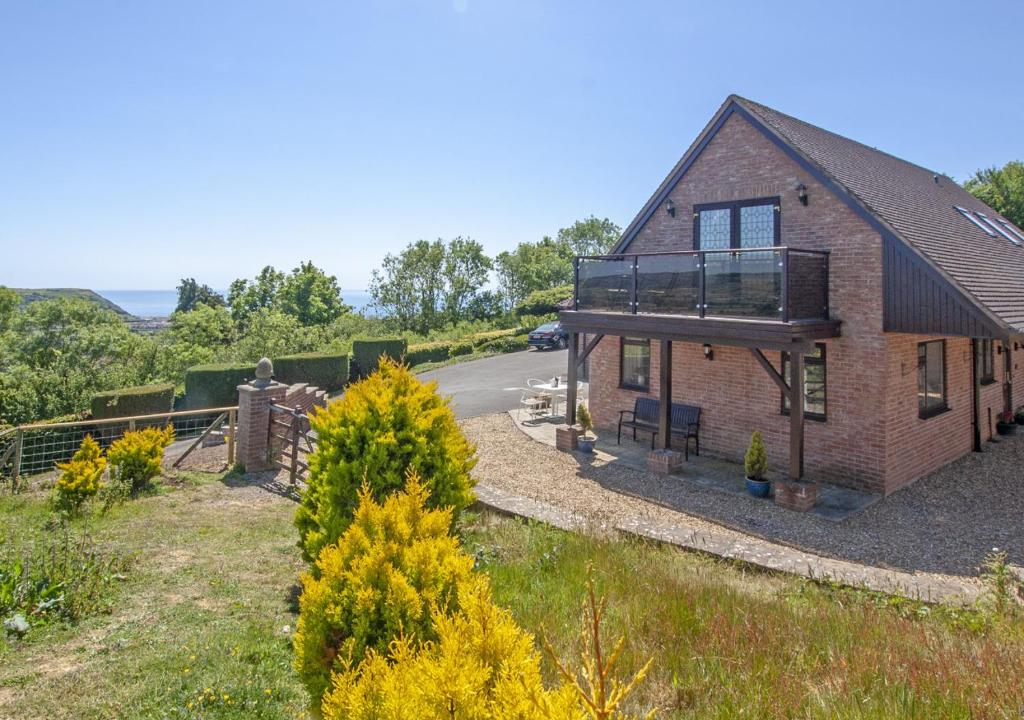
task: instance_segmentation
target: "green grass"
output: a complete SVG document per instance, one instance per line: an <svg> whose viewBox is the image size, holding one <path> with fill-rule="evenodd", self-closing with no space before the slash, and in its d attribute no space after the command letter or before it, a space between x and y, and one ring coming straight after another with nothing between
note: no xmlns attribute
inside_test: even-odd
<svg viewBox="0 0 1024 720"><path fill-rule="evenodd" d="M609 603L607 635L628 635L622 670L629 674L652 655L656 666L635 697L634 712L658 705L664 718L1015 718L1024 701L1020 679L1024 664L1024 627L1020 619L995 620L976 612L948 611L765 573L639 541L600 539L490 515L467 514L460 525L465 545L492 580L496 597L528 630L547 633L560 654L573 660L588 566ZM34 629L23 641L0 642L0 718L305 718L306 697L291 667L290 632L295 628L295 585L302 569L292 519L295 503L261 488L240 485L236 476L182 474L176 484L75 524L102 548L134 556L128 579L114 588L107 612L67 624ZM11 531L27 542L46 530L45 495L34 493L0 499L0 537Z"/></svg>

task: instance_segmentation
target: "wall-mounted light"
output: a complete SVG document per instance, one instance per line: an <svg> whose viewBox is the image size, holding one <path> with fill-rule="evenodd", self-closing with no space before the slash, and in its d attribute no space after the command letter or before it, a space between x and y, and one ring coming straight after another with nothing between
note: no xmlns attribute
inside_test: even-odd
<svg viewBox="0 0 1024 720"><path fill-rule="evenodd" d="M706 360L713 360L714 355L712 346L709 344L703 344L702 348L704 356Z"/></svg>
<svg viewBox="0 0 1024 720"><path fill-rule="evenodd" d="M671 199L668 199L665 204L665 209L667 213L670 217L675 217L675 208L674 204Z"/></svg>
<svg viewBox="0 0 1024 720"><path fill-rule="evenodd" d="M796 188L797 195L802 205L807 206L808 204L808 200L807 187L801 182Z"/></svg>

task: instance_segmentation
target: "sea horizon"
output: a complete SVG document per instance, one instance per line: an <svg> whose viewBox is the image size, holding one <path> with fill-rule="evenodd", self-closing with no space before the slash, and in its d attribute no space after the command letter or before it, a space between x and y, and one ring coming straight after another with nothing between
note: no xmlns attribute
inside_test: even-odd
<svg viewBox="0 0 1024 720"><path fill-rule="evenodd" d="M165 318L171 315L177 306L178 294L176 289L140 289L124 290L110 289L112 290L94 290L97 294L115 304L131 315L142 318ZM357 310L362 310L370 304L370 294L365 290L341 289L343 302ZM226 298L227 290L214 290Z"/></svg>

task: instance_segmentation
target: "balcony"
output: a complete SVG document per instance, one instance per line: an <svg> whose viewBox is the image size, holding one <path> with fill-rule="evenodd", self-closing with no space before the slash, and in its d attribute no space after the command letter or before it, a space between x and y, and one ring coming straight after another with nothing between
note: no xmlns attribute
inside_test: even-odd
<svg viewBox="0 0 1024 720"><path fill-rule="evenodd" d="M829 318L829 252L785 247L756 248L582 257L576 258L574 310L562 312L562 323L572 332L634 333L640 336L723 342L734 339L735 343L755 347L788 347L797 342L838 335L839 323Z"/></svg>

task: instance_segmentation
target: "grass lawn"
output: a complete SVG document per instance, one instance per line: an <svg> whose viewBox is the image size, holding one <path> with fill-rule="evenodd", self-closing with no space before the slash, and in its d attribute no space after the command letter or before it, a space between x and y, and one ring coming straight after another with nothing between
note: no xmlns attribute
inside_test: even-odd
<svg viewBox="0 0 1024 720"><path fill-rule="evenodd" d="M564 657L573 657L588 565L610 604L607 632L629 636L622 670L629 673L653 654L656 666L636 697L635 711L657 705L665 718L1011 718L1024 706L1024 620L986 620L974 613L946 611L767 574L639 541L598 539L486 514L467 514L461 526L465 545L492 579L496 597L532 632L544 629ZM183 474L175 485L80 523L103 548L136 556L126 580L111 591L109 610L76 623L33 629L23 641L0 641L0 718L305 718L306 697L291 668L290 634L295 626L297 579L302 566L291 521L295 503L260 486L241 484L235 476ZM31 493L0 498L0 537L25 541L45 530L45 496Z"/></svg>

